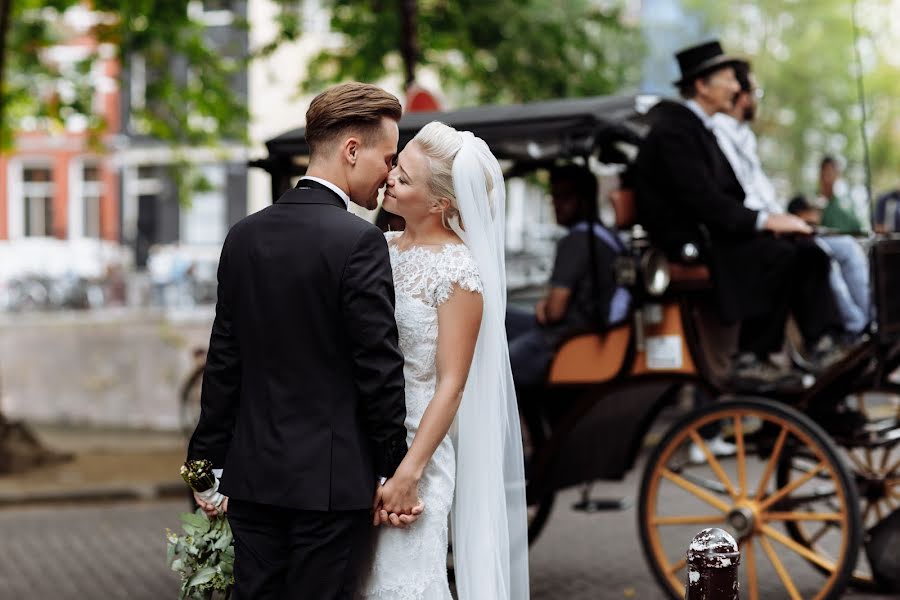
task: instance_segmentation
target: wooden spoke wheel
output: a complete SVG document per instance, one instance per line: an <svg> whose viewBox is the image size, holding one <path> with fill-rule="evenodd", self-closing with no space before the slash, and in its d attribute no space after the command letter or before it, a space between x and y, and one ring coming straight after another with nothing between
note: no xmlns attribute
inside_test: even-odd
<svg viewBox="0 0 900 600"><path fill-rule="evenodd" d="M744 399L716 404L692 413L673 426L653 452L646 466L640 493L639 523L644 553L658 581L672 599L684 598L686 574L685 552L692 537L703 528L717 526L731 532L741 546L741 596L746 599L832 600L840 597L848 582L862 542L857 490L837 448L824 431L801 412L768 400ZM718 424L733 438L736 453L729 457L714 456L703 437L705 430ZM783 486L776 481L776 470L785 454L798 455L800 450L810 458L807 468ZM827 528L814 545L800 543L788 534L786 524L801 523ZM692 444L702 451L703 460L697 460L698 451L691 452Z"/></svg>
<svg viewBox="0 0 900 600"><path fill-rule="evenodd" d="M900 507L900 438L895 437L899 426L896 406L884 405L867 406L863 393L857 396L858 412L866 418L857 441L849 440L842 448L846 464L854 476L860 499L861 525L864 531L868 531ZM792 454L785 453L779 464L776 477L779 486L787 485L793 480L802 475L809 466L810 458L807 452L800 450ZM810 548L814 548L823 533L823 527L816 527L813 523L796 521L785 524L792 539ZM863 590L873 591L878 588L865 554L861 552L852 575L851 585Z"/></svg>

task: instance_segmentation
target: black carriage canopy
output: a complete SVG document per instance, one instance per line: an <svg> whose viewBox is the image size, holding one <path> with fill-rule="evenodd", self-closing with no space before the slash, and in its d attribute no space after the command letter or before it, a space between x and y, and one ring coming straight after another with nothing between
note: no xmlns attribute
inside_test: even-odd
<svg viewBox="0 0 900 600"><path fill-rule="evenodd" d="M624 164L633 159L638 141L646 132L643 116L658 100L656 96L621 95L547 101L524 104L482 106L451 111L412 113L405 114L399 124L401 149L427 123L437 120L461 130L468 130L485 140L498 159L511 162L513 171L528 170L556 159L595 154L602 163ZM309 149L304 136L304 128L297 128L267 141L268 157L250 162L250 166L262 168L272 175L273 201L289 186L290 177L304 174L308 161Z"/></svg>

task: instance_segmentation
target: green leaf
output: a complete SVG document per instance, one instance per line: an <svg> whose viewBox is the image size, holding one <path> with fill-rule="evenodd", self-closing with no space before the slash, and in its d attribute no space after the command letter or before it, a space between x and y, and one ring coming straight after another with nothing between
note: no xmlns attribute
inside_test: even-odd
<svg viewBox="0 0 900 600"><path fill-rule="evenodd" d="M166 563L171 567L175 558L176 548L177 544L169 543L167 544L166 559Z"/></svg>
<svg viewBox="0 0 900 600"><path fill-rule="evenodd" d="M210 522L208 518L201 514L183 513L180 518L184 525L184 529L193 535L204 534L210 530ZM188 531L188 527L193 528L193 531Z"/></svg>
<svg viewBox="0 0 900 600"><path fill-rule="evenodd" d="M217 570L213 567L204 567L196 572L191 578L188 583L190 587L199 586L212 580L217 573Z"/></svg>

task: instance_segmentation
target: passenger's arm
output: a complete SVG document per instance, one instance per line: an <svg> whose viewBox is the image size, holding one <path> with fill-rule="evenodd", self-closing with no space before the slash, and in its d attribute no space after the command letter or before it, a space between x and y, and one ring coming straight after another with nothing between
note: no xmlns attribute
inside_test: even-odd
<svg viewBox="0 0 900 600"><path fill-rule="evenodd" d="M542 307L536 311L536 315L538 322L542 325L551 325L560 322L565 315L568 308L572 293L572 289L567 287L557 287L555 286L550 288L549 292L541 301Z"/></svg>

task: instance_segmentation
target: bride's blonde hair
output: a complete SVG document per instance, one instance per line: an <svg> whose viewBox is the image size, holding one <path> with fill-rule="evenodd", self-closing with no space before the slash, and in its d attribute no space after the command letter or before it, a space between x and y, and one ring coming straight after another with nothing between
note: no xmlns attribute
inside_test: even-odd
<svg viewBox="0 0 900 600"><path fill-rule="evenodd" d="M463 144L463 136L455 129L443 123L436 121L432 121L424 126L411 141L421 149L427 160L431 173L429 181L429 189L434 198L446 198L450 201L450 205L444 212L442 218L445 227L449 228L447 221L453 218L459 218L459 211L453 181L453 163ZM488 194L492 191L492 180L485 168L485 178Z"/></svg>

